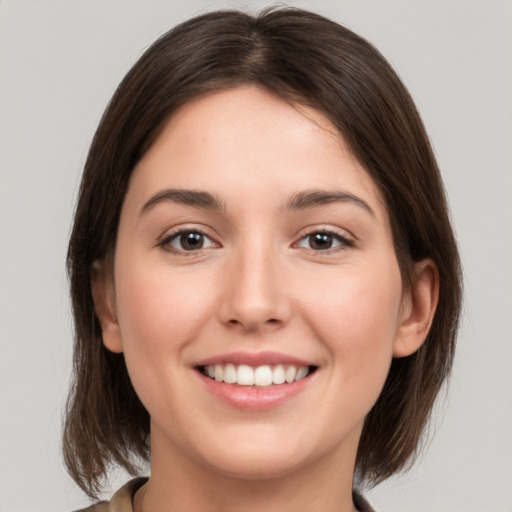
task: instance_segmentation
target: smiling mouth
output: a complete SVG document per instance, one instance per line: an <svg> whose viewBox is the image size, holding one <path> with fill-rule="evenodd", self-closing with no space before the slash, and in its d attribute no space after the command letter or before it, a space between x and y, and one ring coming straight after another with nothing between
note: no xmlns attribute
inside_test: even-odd
<svg viewBox="0 0 512 512"><path fill-rule="evenodd" d="M196 367L202 374L217 382L221 382L238 386L253 387L268 387L274 385L290 384L302 380L312 374L318 368L314 366L284 365L262 365L254 367L244 364L237 365L232 363L225 364L205 365Z"/></svg>

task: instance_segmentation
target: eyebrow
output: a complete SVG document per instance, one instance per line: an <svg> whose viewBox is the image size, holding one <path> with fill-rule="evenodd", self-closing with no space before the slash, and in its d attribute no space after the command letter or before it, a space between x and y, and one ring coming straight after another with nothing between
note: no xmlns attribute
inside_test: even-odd
<svg viewBox="0 0 512 512"><path fill-rule="evenodd" d="M185 189L167 189L157 193L148 200L141 209L141 214L148 212L159 204L167 202L171 202L201 209L219 212L224 212L226 208L225 204L217 197L209 192L197 190ZM366 201L350 193L336 190L332 191L312 189L299 192L291 196L285 204L285 210L303 210L317 207L333 203L352 203L364 209L373 216L376 216L373 210Z"/></svg>
<svg viewBox="0 0 512 512"><path fill-rule="evenodd" d="M225 206L222 201L215 196L208 192L195 190L183 189L167 189L157 193L148 200L141 209L141 214L145 213L162 203L171 202L205 210L218 211L225 211Z"/></svg>
<svg viewBox="0 0 512 512"><path fill-rule="evenodd" d="M331 191L327 190L319 190L313 189L300 192L293 195L287 202L284 209L291 210L302 210L321 206L333 203L349 203L357 205L365 210L373 216L375 216L375 212L366 201L348 192L336 190Z"/></svg>

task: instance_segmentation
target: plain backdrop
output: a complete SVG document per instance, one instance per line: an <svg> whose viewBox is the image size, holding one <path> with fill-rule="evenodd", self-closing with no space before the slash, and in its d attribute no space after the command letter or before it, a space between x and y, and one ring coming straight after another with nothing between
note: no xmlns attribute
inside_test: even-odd
<svg viewBox="0 0 512 512"><path fill-rule="evenodd" d="M89 503L63 470L60 452L61 414L70 375L72 332L64 267L66 247L80 174L94 130L116 85L143 50L161 33L188 17L217 8L240 7L255 10L268 2L83 0L79 1L0 0L0 479L0 512L66 512ZM446 182L465 270L466 300L457 358L449 393L437 409L429 448L411 472L377 487L367 496L379 512L512 512L512 370L512 1L502 0L316 0L287 3L317 11L349 27L373 42L393 64L413 94L430 135ZM118 473L111 486L122 484L126 477Z"/></svg>

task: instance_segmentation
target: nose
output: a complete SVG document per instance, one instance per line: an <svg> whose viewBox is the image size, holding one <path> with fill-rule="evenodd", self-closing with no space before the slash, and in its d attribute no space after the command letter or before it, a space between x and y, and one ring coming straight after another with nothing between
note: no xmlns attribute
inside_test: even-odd
<svg viewBox="0 0 512 512"><path fill-rule="evenodd" d="M267 244L253 244L244 248L234 249L232 255L226 263L224 274L222 278L222 297L219 310L220 322L231 328L249 332L266 332L278 329L287 323L291 315L291 303L287 292L288 288L279 256L275 254Z"/></svg>

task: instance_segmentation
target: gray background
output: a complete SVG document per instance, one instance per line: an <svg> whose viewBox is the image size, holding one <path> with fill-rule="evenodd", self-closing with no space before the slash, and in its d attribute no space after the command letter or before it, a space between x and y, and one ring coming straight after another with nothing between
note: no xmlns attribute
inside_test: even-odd
<svg viewBox="0 0 512 512"><path fill-rule="evenodd" d="M66 474L61 464L59 442L61 414L70 371L71 329L64 263L67 240L79 177L95 127L117 83L148 44L170 27L192 15L219 7L244 6L254 9L265 2L161 1L48 1L0 0L0 512L72 510L88 503ZM512 1L503 0L433 0L290 1L289 4L313 9L344 24L374 42L398 70L419 106L443 171L465 268L466 302L457 361L449 393L437 412L431 431L436 434L427 451L410 473L380 486L367 495L379 512L512 512L512 328L512 172ZM126 478L121 474L113 482L114 487Z"/></svg>

